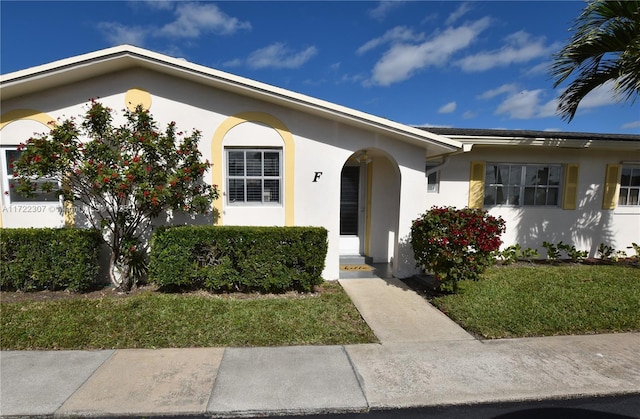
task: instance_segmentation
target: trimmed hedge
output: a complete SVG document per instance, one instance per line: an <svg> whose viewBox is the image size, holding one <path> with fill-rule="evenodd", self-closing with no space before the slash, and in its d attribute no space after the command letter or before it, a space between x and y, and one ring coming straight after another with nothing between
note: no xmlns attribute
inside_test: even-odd
<svg viewBox="0 0 640 419"><path fill-rule="evenodd" d="M149 271L149 279L162 287L174 287L186 289L205 289L217 292L231 292L235 291L250 292L284 292L288 290L312 291L314 286L323 282L322 275L327 251L327 230L319 227L261 227L217 226L181 226L177 227L161 227L152 235Z"/></svg>
<svg viewBox="0 0 640 419"><path fill-rule="evenodd" d="M79 229L66 229L36 228L32 229L0 229L0 289L26 291L66 289L72 291L84 291L94 284L99 270L99 248L103 238L97 230Z"/></svg>

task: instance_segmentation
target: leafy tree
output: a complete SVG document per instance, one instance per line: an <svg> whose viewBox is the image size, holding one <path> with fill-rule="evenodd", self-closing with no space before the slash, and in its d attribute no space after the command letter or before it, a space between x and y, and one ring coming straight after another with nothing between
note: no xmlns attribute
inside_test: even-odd
<svg viewBox="0 0 640 419"><path fill-rule="evenodd" d="M212 201L219 197L217 187L205 184L202 179L211 164L202 161L198 146L201 134L194 130L189 136L177 131L175 122L169 123L164 132L160 131L149 112L139 106L133 111L124 111L124 123L118 127L113 125L114 112L93 99L79 124L73 117L58 123L53 122L51 131L31 138L18 148L23 152L13 164L14 175L17 179L16 192L31 197L37 190L59 193L65 201L79 204L77 208L94 228L99 229L111 250L110 277L114 285L124 291L129 291L146 272L147 254L143 237L149 231L152 219L167 211L182 211L189 214L201 214L210 212ZM34 183L34 178L49 177L54 181Z"/></svg>
<svg viewBox="0 0 640 419"><path fill-rule="evenodd" d="M640 92L640 1L607 1L598 0L589 2L581 14L576 18L574 27L570 30L574 33L568 42L554 57L551 72L555 80L554 88L565 82L572 74L576 77L570 82L567 88L559 97L558 113L568 121L572 120L582 99L593 89L610 81L614 82L614 89L619 100L635 102Z"/></svg>

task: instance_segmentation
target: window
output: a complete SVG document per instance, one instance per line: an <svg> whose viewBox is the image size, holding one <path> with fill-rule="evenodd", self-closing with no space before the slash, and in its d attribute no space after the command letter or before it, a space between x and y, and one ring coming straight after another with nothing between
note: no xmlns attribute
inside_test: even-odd
<svg viewBox="0 0 640 419"><path fill-rule="evenodd" d="M427 182L427 193L439 193L439 171L435 170L429 173L429 171L441 165L443 163L438 163L426 162Z"/></svg>
<svg viewBox="0 0 640 419"><path fill-rule="evenodd" d="M281 149L227 149L227 186L228 204L281 204Z"/></svg>
<svg viewBox="0 0 640 419"><path fill-rule="evenodd" d="M4 181L3 186L6 198L8 195L8 204L15 203L40 202L59 202L59 198L55 192L48 192L36 191L34 197L26 197L16 192L15 189L18 183L14 177L13 162L18 159L22 152L15 149L2 148L2 166L4 170ZM48 182L58 182L54 179L41 178L34 180L34 183L41 184Z"/></svg>
<svg viewBox="0 0 640 419"><path fill-rule="evenodd" d="M560 165L533 165L511 164L487 164L485 175L484 205L538 206L558 206L559 200L562 169Z"/></svg>
<svg viewBox="0 0 640 419"><path fill-rule="evenodd" d="M623 166L621 171L620 186L620 191L618 201L618 205L625 206L640 206L640 166Z"/></svg>

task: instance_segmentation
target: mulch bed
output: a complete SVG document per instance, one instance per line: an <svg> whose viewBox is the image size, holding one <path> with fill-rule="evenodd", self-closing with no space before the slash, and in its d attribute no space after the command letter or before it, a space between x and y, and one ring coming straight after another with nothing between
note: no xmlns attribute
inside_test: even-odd
<svg viewBox="0 0 640 419"><path fill-rule="evenodd" d="M330 284L325 283L315 287L314 292L310 293L306 293L291 291L279 294L249 293L236 292L234 293L214 293L203 290L181 291L171 291L161 290L155 285L144 285L134 288L128 293L121 292L110 285L97 285L96 287L85 292L74 292L62 290L53 291L49 290L24 292L22 291L0 291L0 302L4 303L27 302L43 302L64 300L85 299L120 298L126 298L144 293L158 293L190 295L213 298L254 299L283 298L306 298L321 294L338 292L338 290Z"/></svg>

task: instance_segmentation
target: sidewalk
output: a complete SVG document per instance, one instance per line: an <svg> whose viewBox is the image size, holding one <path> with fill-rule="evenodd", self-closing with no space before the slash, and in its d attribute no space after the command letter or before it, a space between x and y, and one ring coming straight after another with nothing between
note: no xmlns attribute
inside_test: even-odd
<svg viewBox="0 0 640 419"><path fill-rule="evenodd" d="M481 341L475 339L399 281L392 279L348 279L340 281L380 340L381 344L333 346L251 348L212 348L82 351L1 351L0 356L0 412L3 417L20 416L89 417L182 415L239 416L361 411L385 408L510 401L580 396L640 393L640 333L584 336L571 336Z"/></svg>

